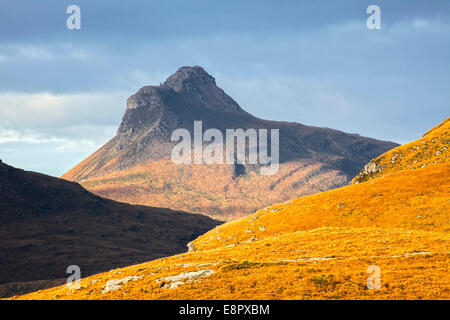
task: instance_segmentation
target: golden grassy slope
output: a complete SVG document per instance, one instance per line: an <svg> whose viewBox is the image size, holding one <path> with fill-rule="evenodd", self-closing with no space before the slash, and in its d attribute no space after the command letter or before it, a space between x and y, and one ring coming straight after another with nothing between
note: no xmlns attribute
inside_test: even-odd
<svg viewBox="0 0 450 320"><path fill-rule="evenodd" d="M417 170L412 175L409 171L395 173L389 176L364 183L349 186L313 195L300 198L263 209L248 217L219 226L196 239L193 243L196 250L204 250L252 240L260 239L273 235L281 234L324 227L353 227L402 228L406 230L424 230L449 233L450 229L449 201L450 189L449 175L450 169L450 163L444 163L430 166Z"/></svg>
<svg viewBox="0 0 450 320"><path fill-rule="evenodd" d="M314 195L308 196L260 210L251 216L219 226L194 241L195 251L97 275L83 280L79 290L62 287L46 290L19 297L19 299L379 299L450 299L450 278L448 271L450 260L450 182L449 178L450 164L447 157L440 163L429 162L424 168L410 168L407 163L401 170L394 170L373 180ZM367 269L371 264L381 268L381 288L377 290L367 290L366 283L368 276ZM113 291L106 290L109 280L121 281L127 281ZM187 274L193 276L191 280L181 278ZM188 273L203 270L203 274ZM442 125L434 130L443 130Z"/></svg>
<svg viewBox="0 0 450 320"><path fill-rule="evenodd" d="M393 149L374 159L368 163L360 173L352 181L352 183L359 183L396 172L406 170L412 170L424 167L431 164L444 163L449 161L450 137L450 117L430 130L420 139Z"/></svg>
<svg viewBox="0 0 450 320"><path fill-rule="evenodd" d="M64 286L17 297L21 299L324 299L409 299L450 299L448 268L450 253L448 245L450 238L448 234L425 231L414 231L406 232L401 229L382 230L371 228L321 228L307 231L300 231L279 236L268 237L263 240L236 246L183 254L172 257L112 271L83 279L79 290L74 290ZM176 289L166 288L175 282L162 278L201 270L211 270L215 272L211 275L180 283ZM367 290L366 281L369 275L366 271L369 265L378 265L381 269L381 290ZM116 279L126 279L131 276L133 278L116 290L103 293L109 281Z"/></svg>

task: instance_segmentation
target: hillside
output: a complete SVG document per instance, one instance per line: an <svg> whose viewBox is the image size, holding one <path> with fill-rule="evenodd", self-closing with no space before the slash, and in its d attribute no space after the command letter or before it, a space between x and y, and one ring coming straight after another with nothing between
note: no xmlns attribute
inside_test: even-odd
<svg viewBox="0 0 450 320"><path fill-rule="evenodd" d="M421 168L431 164L443 163L448 162L449 153L448 150L450 142L450 118L447 118L446 120L429 131L420 139L393 149L378 157L369 162L360 173L351 182L356 183L362 182L403 170L411 170Z"/></svg>
<svg viewBox="0 0 450 320"><path fill-rule="evenodd" d="M418 168L405 167L360 183L278 204L258 211L251 216L219 226L198 238L189 245L191 252L104 273L83 279L80 290L59 287L30 294L17 298L22 299L388 299L450 299L450 279L448 272L450 257L450 215L449 205L450 183L448 176L450 169L449 157L445 156L443 161L435 161ZM381 289L367 290L367 268L372 265L379 266L381 273ZM435 128L426 135L449 135L450 125L447 119L442 125ZM422 153L424 158L416 157L416 161L427 161L429 155Z"/></svg>
<svg viewBox="0 0 450 320"><path fill-rule="evenodd" d="M11 167L0 161L0 292L2 296L17 292L23 292L55 285L55 279L67 278L66 269L69 265L79 265L83 276L89 275L186 251L186 244L201 234L216 226L219 222L204 216L175 211L167 209L128 205L99 197L85 190L79 184L33 172L29 172Z"/></svg>
<svg viewBox="0 0 450 320"><path fill-rule="evenodd" d="M198 165L194 164L178 166L174 164L169 160L148 161L132 168L85 180L79 182L87 189L101 196L132 204L150 204L156 206L167 206L175 210L187 210L191 212L200 213L219 219L227 220L242 217L248 212L252 212L269 204L278 202L282 199L291 199L301 195L313 194L318 192L337 187L348 181L347 177L337 170L327 169L324 164L311 161L299 161L282 164L277 175L261 175L257 172L253 171L243 176L236 177L235 168L229 165Z"/></svg>
<svg viewBox="0 0 450 320"><path fill-rule="evenodd" d="M304 195L308 195L346 185L363 167L367 162L398 145L391 142L381 141L331 129L308 126L292 122L282 122L259 119L245 111L235 101L216 85L215 79L199 66L191 67L182 67L159 86L145 86L129 98L122 122L115 137L78 165L61 177L65 179L78 182L94 193L114 200L135 204L169 207L173 209L205 214L220 219L226 220L245 216L264 206ZM208 165L204 164L188 165L175 165L170 158L171 151L175 144L169 140L174 129L185 128L193 135L194 121L202 121L202 131L214 128L223 133L228 129L279 129L280 148L279 153L281 165L276 175L266 176L260 174L259 165L250 164Z"/></svg>

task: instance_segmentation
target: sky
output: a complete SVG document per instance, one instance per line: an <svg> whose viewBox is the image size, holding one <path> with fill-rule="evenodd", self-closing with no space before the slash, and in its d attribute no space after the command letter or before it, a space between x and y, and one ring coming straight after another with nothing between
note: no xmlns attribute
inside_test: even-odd
<svg viewBox="0 0 450 320"><path fill-rule="evenodd" d="M283 0L163 0L159 1L51 0L0 0L0 159L10 165L55 176L60 176L96 150L114 136L125 111L127 98L144 85L158 85L181 66L200 65L216 79L216 83L248 112L265 119L294 121L308 125L327 127L380 139L404 143L414 140L450 115L450 0L389 0L385 1ZM66 27L67 9L72 4L81 8L81 30L71 30ZM379 5L381 12L381 29L369 30L365 23L370 15L366 12L368 5Z"/></svg>

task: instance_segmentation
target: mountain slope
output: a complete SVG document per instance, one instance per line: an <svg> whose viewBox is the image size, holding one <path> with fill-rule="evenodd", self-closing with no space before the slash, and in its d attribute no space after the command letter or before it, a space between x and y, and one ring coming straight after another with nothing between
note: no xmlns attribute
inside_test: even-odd
<svg viewBox="0 0 450 320"><path fill-rule="evenodd" d="M84 276L131 264L150 260L185 251L186 243L220 223L207 217L164 209L129 205L102 198L87 191L78 184L38 173L23 171L0 162L0 284L67 278L66 269L69 265L79 265Z"/></svg>
<svg viewBox="0 0 450 320"><path fill-rule="evenodd" d="M397 146L397 144L363 137L330 129L302 125L297 123L272 121L257 118L243 110L235 101L216 85L215 79L200 67L181 67L160 86L145 86L128 99L125 114L116 136L97 151L61 177L78 182L98 195L129 203L162 206L225 218L242 217L263 206L303 195L311 194L345 185L360 171L365 163L382 153ZM205 165L185 166L176 165L170 161L170 153L175 144L169 140L174 129L185 128L193 135L194 121L202 121L203 131L214 127L224 133L226 129L280 129L280 168L277 174L270 176L260 176L257 165Z"/></svg>
<svg viewBox="0 0 450 320"><path fill-rule="evenodd" d="M431 130L421 139L399 147L381 155L378 159L391 159L392 154L407 154L403 150L415 149L416 145L424 145L423 139L426 138L436 142L433 148L444 151L435 158L437 151L414 153L414 159L420 166L396 165L396 170L390 169L390 174L382 175L374 175L372 180L362 184L357 184L278 204L260 210L251 216L218 227L195 240L192 245L199 249L208 249L237 243L276 234L323 227L363 227L367 226L384 228L395 227L411 230L425 230L443 232L450 232L449 205L450 183L449 178L450 166L449 149L450 121L449 118ZM438 145L437 140L443 143Z"/></svg>
<svg viewBox="0 0 450 320"><path fill-rule="evenodd" d="M419 231L407 233L402 230L382 230L367 228L321 228L307 231L300 231L251 243L242 244L237 248L231 247L183 254L168 258L116 270L83 279L79 291L64 286L32 293L15 299L180 299L190 300L203 299L209 300L222 299L391 299L450 299L448 272L449 253L442 246L450 241L448 234ZM369 265L378 265L381 270L381 290L367 290L366 282L369 275L366 271ZM115 288L112 283L120 283Z"/></svg>
<svg viewBox="0 0 450 320"><path fill-rule="evenodd" d="M389 175L376 177L372 180L293 200L260 210L251 216L219 226L198 238L190 244L191 252L100 274L83 280L80 290L74 291L64 286L29 294L18 299L450 299L450 278L448 274L448 265L450 261L450 213L449 206L450 182L448 178L450 162L447 156L444 161L413 169L405 168ZM380 267L380 288L372 290L366 288L371 266ZM450 128L447 120L439 127L443 134L448 134ZM422 157L415 160L426 161L427 157L424 152ZM119 287L110 286L119 281Z"/></svg>
<svg viewBox="0 0 450 320"><path fill-rule="evenodd" d="M351 182L356 183L362 182L403 170L411 170L424 167L431 164L443 163L448 162L449 153L448 150L450 142L450 117L429 131L420 139L393 149L378 157L370 161L364 168Z"/></svg>

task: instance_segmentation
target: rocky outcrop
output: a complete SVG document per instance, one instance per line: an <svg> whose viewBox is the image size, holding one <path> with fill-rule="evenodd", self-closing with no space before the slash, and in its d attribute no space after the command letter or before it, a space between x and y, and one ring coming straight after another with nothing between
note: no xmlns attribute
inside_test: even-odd
<svg viewBox="0 0 450 320"><path fill-rule="evenodd" d="M161 283L161 287L163 288L176 289L181 285L187 282L191 282L199 280L201 278L211 275L216 272L215 270L205 269L207 270L202 270L183 273L177 275L161 278L156 280L156 283Z"/></svg>
<svg viewBox="0 0 450 320"><path fill-rule="evenodd" d="M195 250L195 245L191 242L190 241L187 245L188 249L188 252L194 252Z"/></svg>
<svg viewBox="0 0 450 320"><path fill-rule="evenodd" d="M106 293L114 291L121 289L122 285L131 281L135 281L142 278L144 276L129 276L119 279L114 279L107 281L101 293Z"/></svg>
<svg viewBox="0 0 450 320"><path fill-rule="evenodd" d="M355 184L369 180L373 175L378 173L382 171L385 166L380 166L376 161L372 160L370 162L365 165L362 171L358 174L358 178L354 180L353 184Z"/></svg>

